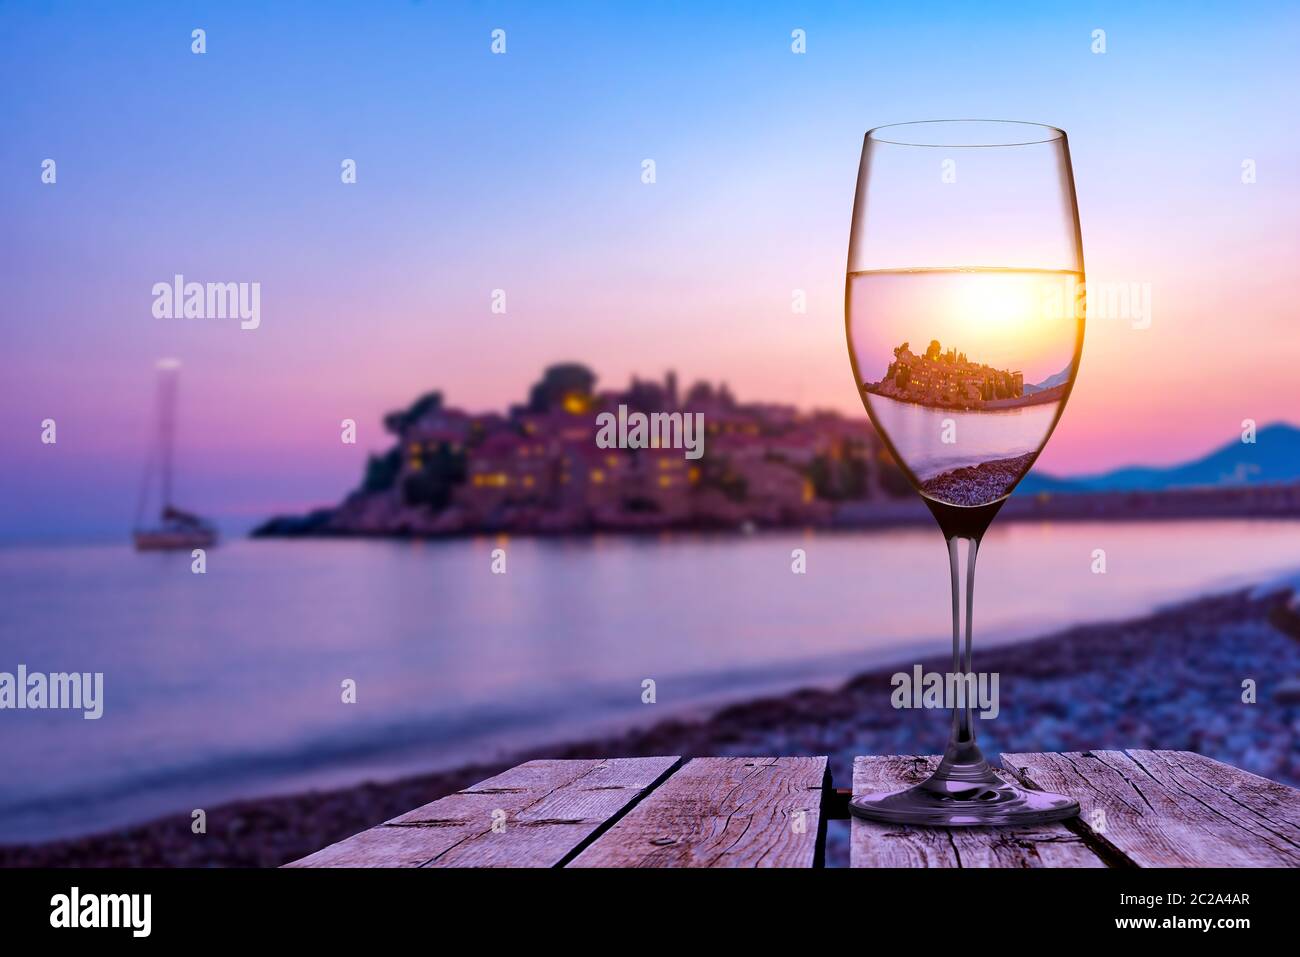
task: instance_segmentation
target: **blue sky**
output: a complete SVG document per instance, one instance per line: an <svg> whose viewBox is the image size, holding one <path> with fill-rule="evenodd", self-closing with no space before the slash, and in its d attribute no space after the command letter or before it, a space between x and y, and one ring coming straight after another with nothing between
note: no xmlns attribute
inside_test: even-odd
<svg viewBox="0 0 1300 957"><path fill-rule="evenodd" d="M842 337L842 285L849 212L862 132L883 122L986 115L1054 123L1071 134L1089 275L1154 283L1158 313L1151 331L1090 326L1079 386L1043 464L1062 472L1189 457L1217 444L1247 414L1264 422L1290 414L1297 240L1297 13L1293 5L745 4L463 4L65 4L0 6L0 212L5 312L0 340L0 450L11 465L0 478L0 539L114 532L128 522L149 425L153 360L167 354L184 361L182 487L201 511L244 518L336 498L356 481L365 452L382 447L378 416L436 386L454 403L478 410L518 399L546 363L585 360L610 384L676 367L682 379L725 378L740 395L858 411ZM149 314L151 284L179 272L196 279L261 281L266 319L259 331L161 323ZM340 452L336 422L347 415L363 425L361 446ZM57 451L35 441L45 416L61 422ZM1246 190L1237 173L1244 156L1258 160L1260 183ZM493 288L509 291L508 317L488 313ZM809 315L790 315L791 289L808 290ZM358 184L340 185L341 159L357 160ZM40 161L57 159L58 184L40 183ZM507 55L490 54L492 29L506 29ZM207 30L207 53L190 53L190 31ZM656 160L657 184L639 182L642 159ZM807 31L807 54L791 54L790 32ZM1089 51L1096 28L1106 30L1106 54Z"/></svg>

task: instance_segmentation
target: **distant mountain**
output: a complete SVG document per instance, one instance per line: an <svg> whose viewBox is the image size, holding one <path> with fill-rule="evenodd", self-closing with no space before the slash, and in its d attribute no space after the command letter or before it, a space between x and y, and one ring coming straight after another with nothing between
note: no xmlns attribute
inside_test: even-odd
<svg viewBox="0 0 1300 957"><path fill-rule="evenodd" d="M1063 384L1069 380L1070 368L1068 365L1066 368L1037 384L1030 384L1022 386L1024 395L1031 395Z"/></svg>
<svg viewBox="0 0 1300 957"><path fill-rule="evenodd" d="M1061 493L1104 491L1153 491L1179 488L1283 483L1300 481L1300 428L1286 423L1273 423L1257 431L1255 444L1232 441L1201 458L1181 465L1159 468L1134 466L1094 475L1067 478L1032 472L1017 487L1016 494Z"/></svg>

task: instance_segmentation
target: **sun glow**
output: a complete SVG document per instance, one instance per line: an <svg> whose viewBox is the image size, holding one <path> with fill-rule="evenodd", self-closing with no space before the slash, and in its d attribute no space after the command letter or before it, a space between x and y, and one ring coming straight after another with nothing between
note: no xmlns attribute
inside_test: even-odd
<svg viewBox="0 0 1300 957"><path fill-rule="evenodd" d="M1041 316L1043 304L1037 299L1035 286L1012 274L991 274L987 282L967 288L964 295L952 298L951 307L964 323L995 330L998 335L1026 332Z"/></svg>
<svg viewBox="0 0 1300 957"><path fill-rule="evenodd" d="M940 308L936 335L946 346L951 344L975 359L1013 365L1033 365L1060 342L1062 322L1075 323L1082 320L1082 284L1077 274L1067 272L1051 273L981 270L980 281L952 286Z"/></svg>

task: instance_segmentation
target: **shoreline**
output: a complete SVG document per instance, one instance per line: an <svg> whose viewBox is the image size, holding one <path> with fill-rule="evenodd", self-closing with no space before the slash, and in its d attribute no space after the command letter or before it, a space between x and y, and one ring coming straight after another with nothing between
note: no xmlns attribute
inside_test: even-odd
<svg viewBox="0 0 1300 957"><path fill-rule="evenodd" d="M328 529L318 525L333 508L318 509L303 516L275 516L250 530L247 539L455 540L502 534L532 538L570 539L609 535L643 538L670 532L713 534L728 536L811 528L821 531L859 531L907 526L932 526L935 519L918 494L893 499L840 502L826 518L755 522L737 525L671 521L635 528L618 525L590 524L572 528L547 530L529 526L478 527L449 532ZM1154 521L1234 519L1300 520L1300 483L1235 486L1208 486L1149 491L1124 490L1089 492L1013 492L1006 498L998 516L999 525L1009 522ZM944 473L930 482L952 474Z"/></svg>
<svg viewBox="0 0 1300 957"><path fill-rule="evenodd" d="M1002 715L979 729L990 760L1002 750L1055 751L1139 747L1197 751L1282 782L1300 785L1300 702L1270 692L1284 681L1300 681L1300 640L1274 625L1288 591L1281 586L1241 590L1186 602L1121 622L1076 626L1055 633L978 653L975 667L1002 675ZM895 711L889 704L893 667L863 672L831 687L808 687L722 706L705 715L675 715L644 726L549 746L528 748L510 756L386 782L235 801L207 809L207 834L192 835L188 811L101 833L28 845L0 845L0 866L278 866L529 759L661 755L828 754L836 783L848 782L854 753L934 753L948 731L946 712ZM1253 677L1259 685L1259 704L1240 702L1242 677ZM945 670L947 658L931 656L919 662L926 670Z"/></svg>

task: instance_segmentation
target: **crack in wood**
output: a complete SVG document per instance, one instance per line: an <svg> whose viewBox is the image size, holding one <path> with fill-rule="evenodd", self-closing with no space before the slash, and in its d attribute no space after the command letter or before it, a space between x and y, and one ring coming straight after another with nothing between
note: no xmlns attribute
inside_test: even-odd
<svg viewBox="0 0 1300 957"><path fill-rule="evenodd" d="M557 818L546 818L540 819L515 822L515 826L522 827L542 827L556 825L581 825L589 822L585 819Z"/></svg>
<svg viewBox="0 0 1300 957"><path fill-rule="evenodd" d="M424 827L431 828L468 826L469 822L462 819L427 819L385 823L380 827L407 828L417 828Z"/></svg>

